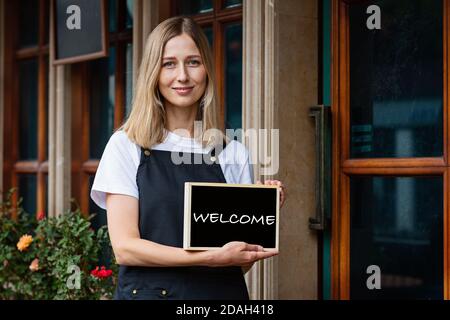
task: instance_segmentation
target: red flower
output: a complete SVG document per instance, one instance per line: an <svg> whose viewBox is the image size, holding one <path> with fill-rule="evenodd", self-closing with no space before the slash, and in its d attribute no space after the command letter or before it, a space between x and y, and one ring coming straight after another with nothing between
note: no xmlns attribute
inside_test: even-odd
<svg viewBox="0 0 450 320"><path fill-rule="evenodd" d="M37 214L36 220L37 219L39 221L45 219L46 216L44 211L39 211Z"/></svg>
<svg viewBox="0 0 450 320"><path fill-rule="evenodd" d="M98 271L99 267L98 266L93 270L91 271L91 275L95 277L99 276L98 275Z"/></svg>
<svg viewBox="0 0 450 320"><path fill-rule="evenodd" d="M91 271L91 275L95 277L100 279L107 278L111 276L112 276L112 270L107 270L103 265L99 271L99 267L98 266L93 270Z"/></svg>

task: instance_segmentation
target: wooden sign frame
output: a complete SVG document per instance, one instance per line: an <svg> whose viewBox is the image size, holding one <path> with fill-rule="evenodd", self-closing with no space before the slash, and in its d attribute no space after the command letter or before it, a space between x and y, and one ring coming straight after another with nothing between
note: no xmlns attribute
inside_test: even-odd
<svg viewBox="0 0 450 320"><path fill-rule="evenodd" d="M195 186L221 187L232 188L265 188L276 189L276 195L275 234L275 246L270 248L264 247L265 251L269 251L274 250L278 251L279 247L279 228L280 194L280 188L276 186L271 185L249 184L238 184L216 183L185 182L185 187L184 209L183 246L184 250L205 250L218 249L222 247L209 247L191 246L191 230L192 214L191 210L192 208L191 203L192 187ZM236 241L240 241L238 238Z"/></svg>
<svg viewBox="0 0 450 320"><path fill-rule="evenodd" d="M57 43L58 39L57 34L56 7L56 0L51 0L51 17L50 21L51 27L51 36L52 63L53 65L57 65L70 64L78 62L92 60L108 56L108 51L109 39L108 41L109 32L107 24L106 7L106 0L90 0L93 1L99 1L101 10L101 50L95 52L63 58L59 58L57 54Z"/></svg>

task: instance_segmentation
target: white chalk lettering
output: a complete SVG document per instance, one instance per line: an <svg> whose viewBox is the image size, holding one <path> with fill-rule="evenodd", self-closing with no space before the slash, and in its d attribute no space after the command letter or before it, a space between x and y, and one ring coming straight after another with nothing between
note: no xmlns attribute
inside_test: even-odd
<svg viewBox="0 0 450 320"><path fill-rule="evenodd" d="M275 223L275 216L271 215L266 216L260 215L261 216L249 215L243 215L231 214L227 219L226 215L221 214L217 213L213 213L199 214L193 213L194 219L195 222L199 222L208 223L206 222L214 223L229 224L227 223L235 224L239 223L240 224L252 224L271 225Z"/></svg>
<svg viewBox="0 0 450 320"><path fill-rule="evenodd" d="M247 215L243 215L242 217L241 215L240 223L242 224L246 224L250 222L251 220L252 222L252 218L251 217ZM243 219L247 219L246 221Z"/></svg>
<svg viewBox="0 0 450 320"><path fill-rule="evenodd" d="M263 223L263 218L264 220L263 216L261 216L258 218L254 217L255 223ZM274 216L270 216L267 218L272 217L274 218ZM261 221L262 222L259 221L260 219ZM269 222L268 224L270 225Z"/></svg>
<svg viewBox="0 0 450 320"><path fill-rule="evenodd" d="M230 222L226 220L224 222L223 220L223 216L224 215L220 214L220 223L224 224Z"/></svg>
<svg viewBox="0 0 450 320"><path fill-rule="evenodd" d="M236 214L232 214L230 217L230 223L234 224L239 223L238 216ZM232 219L234 216L235 220L233 222Z"/></svg>
<svg viewBox="0 0 450 320"><path fill-rule="evenodd" d="M217 216L220 216L216 213L212 213L211 215L211 219L210 219L212 223L218 222L217 221L219 217Z"/></svg>
<svg viewBox="0 0 450 320"><path fill-rule="evenodd" d="M199 219L202 219L204 223L205 222L206 222L208 218L209 213L206 217L203 217L203 214L201 214L197 217L196 218L196 214L194 214L194 218L195 222L198 222Z"/></svg>
<svg viewBox="0 0 450 320"><path fill-rule="evenodd" d="M268 225L273 225L271 224L275 223L275 216L268 216L266 222Z"/></svg>

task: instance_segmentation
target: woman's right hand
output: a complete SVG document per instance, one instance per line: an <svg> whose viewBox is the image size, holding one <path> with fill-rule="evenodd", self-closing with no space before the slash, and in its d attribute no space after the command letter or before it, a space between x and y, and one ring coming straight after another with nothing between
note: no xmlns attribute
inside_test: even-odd
<svg viewBox="0 0 450 320"><path fill-rule="evenodd" d="M211 250L210 252L212 256L211 259L211 266L219 267L230 266L242 266L251 264L259 260L271 257L277 255L278 251L275 250L265 251L262 246L258 245L249 244L244 242L233 241L226 244L221 248L217 250Z"/></svg>

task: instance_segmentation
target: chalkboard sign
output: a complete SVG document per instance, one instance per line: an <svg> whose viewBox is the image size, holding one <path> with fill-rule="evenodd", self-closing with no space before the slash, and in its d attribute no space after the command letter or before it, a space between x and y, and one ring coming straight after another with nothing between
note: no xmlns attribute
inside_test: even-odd
<svg viewBox="0 0 450 320"><path fill-rule="evenodd" d="M90 60L107 56L108 52L107 40L108 30L106 29L105 0L52 0L52 36L54 55L53 64L64 64Z"/></svg>
<svg viewBox="0 0 450 320"><path fill-rule="evenodd" d="M252 244L258 244L267 249L278 249L279 237L279 189L275 186L216 183L193 183L187 182L185 186L184 221L184 249L191 250L201 250L218 248L231 241L242 241Z"/></svg>

